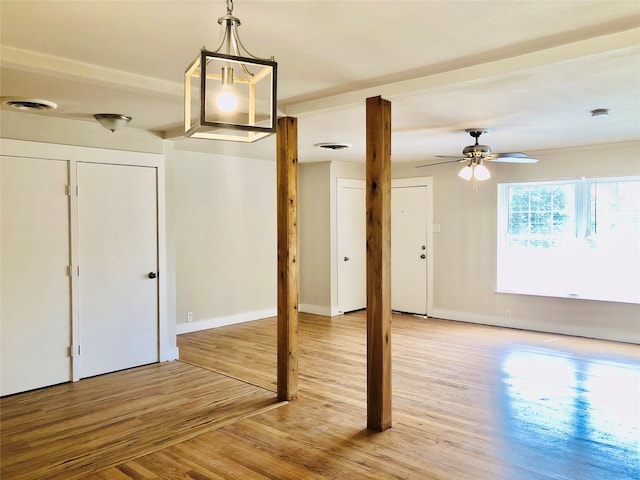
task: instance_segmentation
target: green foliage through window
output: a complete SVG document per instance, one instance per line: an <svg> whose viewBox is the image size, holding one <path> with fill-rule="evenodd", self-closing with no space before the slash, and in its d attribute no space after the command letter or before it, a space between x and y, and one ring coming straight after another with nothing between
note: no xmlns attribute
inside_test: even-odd
<svg viewBox="0 0 640 480"><path fill-rule="evenodd" d="M575 219L572 212L575 201L575 188L573 184L533 184L514 184L507 185L509 206L508 231L510 245L549 247L555 244L558 238L567 234L575 225Z"/></svg>

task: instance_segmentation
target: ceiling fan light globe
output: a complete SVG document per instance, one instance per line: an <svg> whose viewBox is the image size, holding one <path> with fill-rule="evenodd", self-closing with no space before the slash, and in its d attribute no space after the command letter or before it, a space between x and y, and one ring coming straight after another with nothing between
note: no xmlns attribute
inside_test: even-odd
<svg viewBox="0 0 640 480"><path fill-rule="evenodd" d="M473 175L473 170L471 166L467 165L460 170L458 174L459 177L465 180L470 181Z"/></svg>
<svg viewBox="0 0 640 480"><path fill-rule="evenodd" d="M474 177L476 180L481 181L488 180L491 176L489 170L482 164L478 164L475 168L473 173Z"/></svg>

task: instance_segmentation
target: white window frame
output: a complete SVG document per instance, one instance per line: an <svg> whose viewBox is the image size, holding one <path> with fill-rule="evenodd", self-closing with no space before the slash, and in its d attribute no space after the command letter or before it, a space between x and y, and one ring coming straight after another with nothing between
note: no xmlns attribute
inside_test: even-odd
<svg viewBox="0 0 640 480"><path fill-rule="evenodd" d="M638 219L633 231L615 235L597 237L591 227L593 218L591 188L595 185L616 182L640 182L640 176L623 177L582 178L561 180L525 182L507 182L498 184L497 274L496 287L497 292L632 303L640 303L640 228ZM509 224L509 191L511 187L550 186L570 183L575 186L575 198L572 210L575 223L572 227L576 236L567 235L549 236L552 246L510 245Z"/></svg>

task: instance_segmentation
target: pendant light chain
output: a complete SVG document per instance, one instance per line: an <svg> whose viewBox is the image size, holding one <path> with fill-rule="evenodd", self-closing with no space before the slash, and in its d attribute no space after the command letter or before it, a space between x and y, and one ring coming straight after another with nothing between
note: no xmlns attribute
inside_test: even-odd
<svg viewBox="0 0 640 480"><path fill-rule="evenodd" d="M227 15L231 15L233 11L233 0L226 0Z"/></svg>

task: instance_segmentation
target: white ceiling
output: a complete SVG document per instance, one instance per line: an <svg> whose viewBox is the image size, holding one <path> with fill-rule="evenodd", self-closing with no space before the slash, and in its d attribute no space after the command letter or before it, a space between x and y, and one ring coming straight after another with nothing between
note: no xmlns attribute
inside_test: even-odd
<svg viewBox="0 0 640 480"><path fill-rule="evenodd" d="M392 162L436 161L435 155L456 155L473 140L462 130L478 126L491 130L481 139L496 152L523 151L529 153L545 149L636 140L640 139L640 1L482 1L301 1L235 0L233 14L241 19L240 36L246 47L258 57L274 56L278 64L278 113L298 117L300 161L342 160L364 162L365 153L365 98L380 95L392 102ZM0 0L1 96L35 97L58 103L57 110L40 114L90 122L94 113L120 113L134 117L128 128L148 130L176 140L176 148L275 159L275 136L250 145L182 138L184 69L203 47L214 48L219 34L218 18L226 13L224 1L153 0L137 1L14 1ZM327 151L312 147L321 141L353 144L349 150ZM591 119L590 109L610 108L609 118Z"/></svg>

